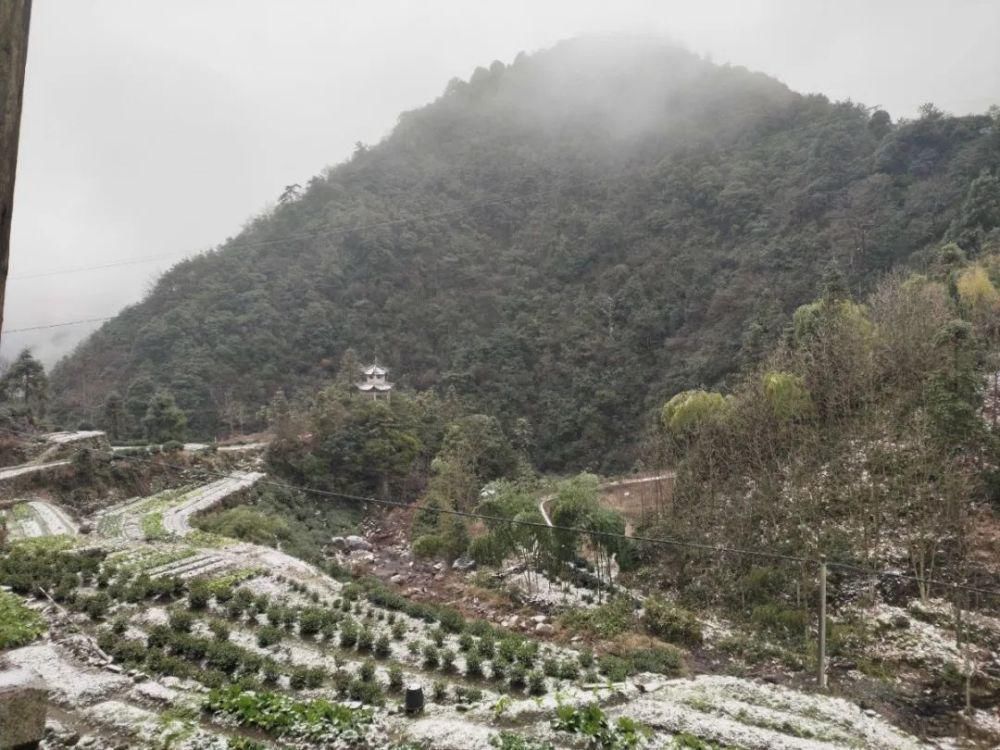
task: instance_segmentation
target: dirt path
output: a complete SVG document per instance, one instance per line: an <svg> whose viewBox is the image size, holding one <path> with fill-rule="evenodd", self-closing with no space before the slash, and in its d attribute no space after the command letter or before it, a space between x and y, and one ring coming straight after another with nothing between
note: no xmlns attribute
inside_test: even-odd
<svg viewBox="0 0 1000 750"><path fill-rule="evenodd" d="M43 471L53 468L70 464L70 460L62 460L45 463L27 464L0 469L0 481L9 479L31 473Z"/></svg>
<svg viewBox="0 0 1000 750"><path fill-rule="evenodd" d="M229 495L252 486L266 475L259 472L240 472L187 493L181 498L180 503L163 512L163 525L166 530L181 536L185 535L191 531L189 520L194 514L211 507Z"/></svg>
<svg viewBox="0 0 1000 750"><path fill-rule="evenodd" d="M676 476L676 472L670 471L658 475L643 477L637 477L605 483L599 486L599 491L605 493L610 490L637 485L648 484L658 482L667 479L672 479ZM552 527L553 525L545 505L555 498L555 494L550 494L540 498L538 505L539 510L546 525Z"/></svg>

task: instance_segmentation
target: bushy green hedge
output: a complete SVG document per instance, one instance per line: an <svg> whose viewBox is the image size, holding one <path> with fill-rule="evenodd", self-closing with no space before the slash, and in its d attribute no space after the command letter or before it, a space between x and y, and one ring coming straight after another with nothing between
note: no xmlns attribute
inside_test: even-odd
<svg viewBox="0 0 1000 750"><path fill-rule="evenodd" d="M26 606L18 596L0 590L0 649L12 648L24 645L31 642L45 631L45 622L39 614Z"/></svg>

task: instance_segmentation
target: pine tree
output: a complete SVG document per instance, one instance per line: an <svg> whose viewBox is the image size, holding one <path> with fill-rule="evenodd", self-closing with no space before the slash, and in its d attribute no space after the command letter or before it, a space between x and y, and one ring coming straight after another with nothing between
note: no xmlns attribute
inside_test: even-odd
<svg viewBox="0 0 1000 750"><path fill-rule="evenodd" d="M124 434L125 418L126 417L123 399L118 392L112 391L107 397L104 403L102 414L102 425L111 439L115 440L120 438Z"/></svg>
<svg viewBox="0 0 1000 750"><path fill-rule="evenodd" d="M25 349L20 354L0 382L0 390L4 399L18 403L26 407L32 417L43 417L48 397L48 382L43 365L32 356L29 350Z"/></svg>
<svg viewBox="0 0 1000 750"><path fill-rule="evenodd" d="M143 423L148 439L154 442L165 442L173 440L179 441L184 439L187 420L185 415L176 404L173 395L168 391L159 391L153 397L149 403Z"/></svg>

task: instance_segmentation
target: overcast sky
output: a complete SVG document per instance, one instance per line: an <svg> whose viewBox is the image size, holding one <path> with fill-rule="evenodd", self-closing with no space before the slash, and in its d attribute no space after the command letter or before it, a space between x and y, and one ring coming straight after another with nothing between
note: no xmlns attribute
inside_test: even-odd
<svg viewBox="0 0 1000 750"><path fill-rule="evenodd" d="M14 216L5 330L111 315L141 298L153 280L177 259L217 244L278 196L285 185L302 181L349 156L356 141L375 143L392 128L399 113L435 99L452 76L467 78L475 68L587 32L637 31L662 33L719 62L730 62L772 74L797 90L884 106L895 118L913 116L919 104L930 100L949 113L981 112L1000 99L1000 0L689 1L647 0L412 0L34 0ZM27 345L50 364L97 324L3 335L4 357ZM152 255L160 260L70 274L34 275Z"/></svg>

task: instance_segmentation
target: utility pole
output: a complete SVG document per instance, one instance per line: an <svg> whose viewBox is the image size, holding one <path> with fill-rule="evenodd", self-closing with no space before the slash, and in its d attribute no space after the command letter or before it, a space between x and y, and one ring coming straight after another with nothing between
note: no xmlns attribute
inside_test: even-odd
<svg viewBox="0 0 1000 750"><path fill-rule="evenodd" d="M826 554L820 555L819 590L820 603L819 610L819 642L818 665L818 682L820 689L826 690L827 684L826 661L826 598L827 569Z"/></svg>
<svg viewBox="0 0 1000 750"><path fill-rule="evenodd" d="M0 328L2 328L6 286L8 271L13 202L28 39L32 0L0 0Z"/></svg>

